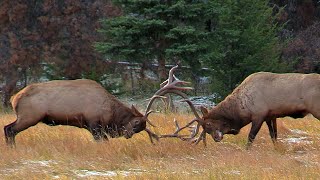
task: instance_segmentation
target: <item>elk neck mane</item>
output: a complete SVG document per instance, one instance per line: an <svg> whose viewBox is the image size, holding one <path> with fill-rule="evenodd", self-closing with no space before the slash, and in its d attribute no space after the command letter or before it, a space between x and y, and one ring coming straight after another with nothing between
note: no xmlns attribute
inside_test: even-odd
<svg viewBox="0 0 320 180"><path fill-rule="evenodd" d="M113 117L111 123L114 124L119 125L117 126L122 126L128 123L135 116L130 108L120 102L114 102L113 104L112 111Z"/></svg>
<svg viewBox="0 0 320 180"><path fill-rule="evenodd" d="M237 98L236 99L233 95L229 95L222 101L217 105L212 108L209 112L209 116L213 119L221 119L230 121L235 122L237 122L240 118L238 111L238 107Z"/></svg>

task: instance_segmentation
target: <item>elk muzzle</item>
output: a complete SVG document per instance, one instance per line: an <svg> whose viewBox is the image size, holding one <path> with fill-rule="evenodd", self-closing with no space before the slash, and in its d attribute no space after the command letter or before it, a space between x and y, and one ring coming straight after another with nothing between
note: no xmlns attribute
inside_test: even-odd
<svg viewBox="0 0 320 180"><path fill-rule="evenodd" d="M216 131L211 133L211 135L215 142L220 142L223 138L223 133L221 131L217 130Z"/></svg>

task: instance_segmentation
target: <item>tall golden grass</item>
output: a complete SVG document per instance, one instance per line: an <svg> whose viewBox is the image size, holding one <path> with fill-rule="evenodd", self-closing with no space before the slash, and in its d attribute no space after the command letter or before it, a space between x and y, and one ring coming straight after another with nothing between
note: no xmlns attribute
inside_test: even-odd
<svg viewBox="0 0 320 180"><path fill-rule="evenodd" d="M16 137L16 148L6 147L3 131L1 131L0 150L0 179L320 179L320 121L309 116L302 119L283 118L278 120L280 142L275 147L272 143L265 125L263 126L250 150L245 150L249 126L244 128L238 136L226 135L222 142L216 143L208 136L206 148L201 144L195 146L177 139L163 139L154 145L150 143L147 135L144 131L135 135L130 139L121 138L111 139L106 142L95 142L90 133L83 129L72 127L62 126L50 127L43 124L39 124L20 133ZM175 118L183 124L194 117L188 114L152 114L150 118L158 127L154 129L159 133L169 133L174 131L172 120ZM16 116L12 113L1 113L0 118L0 128L13 121ZM303 137L303 141L290 143L288 138L298 138ZM292 131L297 129L304 132Z"/></svg>

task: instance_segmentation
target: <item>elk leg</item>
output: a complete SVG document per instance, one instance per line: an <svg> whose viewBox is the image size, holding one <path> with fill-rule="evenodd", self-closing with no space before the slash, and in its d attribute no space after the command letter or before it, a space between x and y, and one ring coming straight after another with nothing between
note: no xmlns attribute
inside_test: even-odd
<svg viewBox="0 0 320 180"><path fill-rule="evenodd" d="M248 138L247 148L248 150L251 146L257 134L261 128L262 124L263 124L263 120L261 119L253 119L252 121L252 125Z"/></svg>
<svg viewBox="0 0 320 180"><path fill-rule="evenodd" d="M4 129L6 140L6 142L7 144L12 146L15 145L15 136L20 132L32 126L36 125L39 121L38 119L34 120L32 120L29 118L25 118L21 119L21 116L20 118L16 118L18 119L14 122L10 124L5 126Z"/></svg>
<svg viewBox="0 0 320 180"><path fill-rule="evenodd" d="M91 127L89 131L90 131L93 136L94 140L96 141L100 141L104 139L106 140L108 139L103 136L105 135L102 135L102 129L97 126L95 127Z"/></svg>
<svg viewBox="0 0 320 180"><path fill-rule="evenodd" d="M272 118L274 119L267 120L266 122L268 126L269 132L271 138L273 143L275 144L277 139L277 127L276 118Z"/></svg>
<svg viewBox="0 0 320 180"><path fill-rule="evenodd" d="M94 139L94 140L99 141L103 140L101 139L106 139L108 138L104 137L105 135L106 134L102 132L102 127L97 123L90 123L89 125L88 123L87 130L89 130L92 135Z"/></svg>
<svg viewBox="0 0 320 180"><path fill-rule="evenodd" d="M15 137L17 133L18 132L14 131L13 126L15 125L16 121L10 124L5 126L4 129L5 137L7 145L11 146L15 146Z"/></svg>

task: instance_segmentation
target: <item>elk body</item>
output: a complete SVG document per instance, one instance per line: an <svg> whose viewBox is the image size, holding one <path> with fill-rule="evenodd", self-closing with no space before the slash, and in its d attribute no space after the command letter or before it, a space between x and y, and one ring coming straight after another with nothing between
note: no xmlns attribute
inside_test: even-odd
<svg viewBox="0 0 320 180"><path fill-rule="evenodd" d="M218 142L222 140L224 134L238 134L241 128L250 123L252 124L248 138L248 147L253 142L264 121L267 124L272 141L275 142L277 138L277 129L276 118L281 117L290 116L294 118L302 118L308 113L312 114L315 118L320 119L320 75L316 74L303 74L295 73L279 74L264 72L259 72L249 76L224 100L216 106L209 110L202 108L203 118L200 122L205 132L211 135L216 142Z"/></svg>
<svg viewBox="0 0 320 180"><path fill-rule="evenodd" d="M197 144L202 140L206 143L206 133L210 134L216 142L220 142L223 138L223 134L238 134L242 128L250 123L252 124L249 134L247 148L251 145L264 122L268 125L269 133L273 142L276 142L277 136L277 127L276 118L281 117L290 116L294 118L302 118L308 113L312 114L315 118L320 119L320 75L316 74L306 74L292 73L280 74L264 72L259 72L249 76L228 96L216 106L209 110L203 107L201 109L203 116L201 119L190 101L186 99L195 114L196 118L183 127L180 128L176 121L177 130L173 134L161 135L162 138L171 137L176 137L185 140L191 140ZM197 121L198 125L193 130L191 135L188 139L183 135L179 135L180 131L190 126ZM200 126L204 129L196 139Z"/></svg>
<svg viewBox="0 0 320 180"><path fill-rule="evenodd" d="M104 89L104 88L95 81L82 79L80 80L59 80L29 85L14 96L11 101L13 109L16 113L17 117L16 121L4 127L5 136L7 144L14 144L16 135L20 132L40 122L50 125L68 125L86 129L91 132L95 140L108 140L107 134L112 138L122 136L126 138L131 138L133 134L143 130L147 131L152 142L152 138L157 136L146 128L146 122L150 122L147 117L149 113L142 115L133 105L131 109L127 107Z"/></svg>

